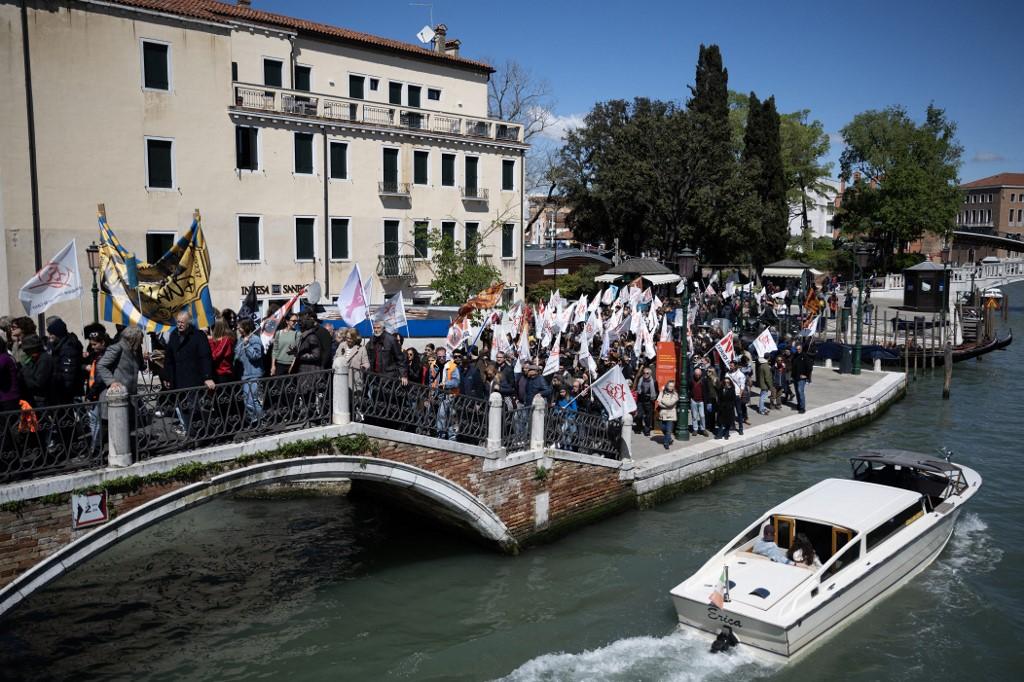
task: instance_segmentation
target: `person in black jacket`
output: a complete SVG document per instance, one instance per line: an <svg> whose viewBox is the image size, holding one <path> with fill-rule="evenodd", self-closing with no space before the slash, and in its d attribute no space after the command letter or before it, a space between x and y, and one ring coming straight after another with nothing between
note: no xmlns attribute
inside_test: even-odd
<svg viewBox="0 0 1024 682"><path fill-rule="evenodd" d="M797 400L799 413L803 414L806 410L806 398L805 396L806 384L810 382L813 369L813 357L804 347L803 343L797 343L796 348L796 353L792 359L792 377L796 387Z"/></svg>
<svg viewBox="0 0 1024 682"><path fill-rule="evenodd" d="M54 379L55 373L55 364L52 357L44 351L43 342L37 335L25 336L21 343L21 350L25 356L25 361L21 366L21 377L23 381L28 401L33 407L41 407L58 404L59 394L55 392L56 384Z"/></svg>
<svg viewBox="0 0 1024 682"><path fill-rule="evenodd" d="M398 342L392 334L386 332L382 321L373 321L373 336L367 344L366 350L370 365L369 372L383 375L393 378L401 378L404 386L407 382L406 368Z"/></svg>
<svg viewBox="0 0 1024 682"><path fill-rule="evenodd" d="M320 323L315 313L311 313L321 350L320 363L320 368L329 370L332 366L334 355L332 351L333 347L333 336L330 330Z"/></svg>
<svg viewBox="0 0 1024 682"><path fill-rule="evenodd" d="M59 317L53 317L46 327L51 348L50 354L54 361L54 381L53 394L56 404L70 404L76 397L80 397L84 390L84 384L82 368L83 352L82 344L74 333L69 333L66 324Z"/></svg>
<svg viewBox="0 0 1024 682"><path fill-rule="evenodd" d="M322 329L317 322L315 317L307 313L300 318L301 333L294 350L295 361L292 365L291 373L304 372L313 372L322 368L322 358L323 354L329 353L330 343L330 338L328 333L328 343L326 349L322 346L320 334L318 330Z"/></svg>
<svg viewBox="0 0 1024 682"><path fill-rule="evenodd" d="M195 328L191 314L186 308L176 314L176 328L170 333L165 352L165 386L170 389L180 389L204 386L210 391L214 390L212 355L208 338L204 333ZM180 395L177 399L176 414L180 423L175 430L178 435L187 437L189 435L198 402L198 392L191 391Z"/></svg>
<svg viewBox="0 0 1024 682"><path fill-rule="evenodd" d="M460 364L460 394L476 398L486 398L486 387L481 373L476 363L477 358L470 354L466 354L460 349L455 349L454 354L456 362Z"/></svg>

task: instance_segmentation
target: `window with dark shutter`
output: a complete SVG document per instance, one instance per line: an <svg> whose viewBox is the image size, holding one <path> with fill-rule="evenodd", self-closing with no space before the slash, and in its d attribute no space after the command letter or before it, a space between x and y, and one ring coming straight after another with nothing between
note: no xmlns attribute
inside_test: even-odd
<svg viewBox="0 0 1024 682"><path fill-rule="evenodd" d="M255 261L257 262L261 260L260 239L260 218L256 216L238 216L238 260L243 261Z"/></svg>
<svg viewBox="0 0 1024 682"><path fill-rule="evenodd" d="M427 96L428 100L439 101L441 97L441 89L428 88L427 92Z"/></svg>
<svg viewBox="0 0 1024 682"><path fill-rule="evenodd" d="M442 154L442 178L441 182L442 186L455 186L455 164L456 158L454 154Z"/></svg>
<svg viewBox="0 0 1024 682"><path fill-rule="evenodd" d="M263 63L264 69L264 85L271 87L282 87L283 82L282 78L283 62L278 60L264 59Z"/></svg>
<svg viewBox="0 0 1024 682"><path fill-rule="evenodd" d="M454 221L443 221L441 227L442 240L446 242L450 241L452 246L454 245L456 224Z"/></svg>
<svg viewBox="0 0 1024 682"><path fill-rule="evenodd" d="M349 77L349 97L355 99L364 99L364 86L365 80L363 76L351 75Z"/></svg>
<svg viewBox="0 0 1024 682"><path fill-rule="evenodd" d="M379 78L369 78L369 89L372 91L377 91L379 88Z"/></svg>
<svg viewBox="0 0 1024 682"><path fill-rule="evenodd" d="M337 142L330 142L330 177L333 179L348 179L347 166L347 143Z"/></svg>
<svg viewBox="0 0 1024 682"><path fill-rule="evenodd" d="M416 150L414 153L414 183L418 185L427 185L429 181L428 178L429 174L428 170L429 162L429 152Z"/></svg>
<svg viewBox="0 0 1024 682"><path fill-rule="evenodd" d="M236 126L236 168L242 170L258 170L258 129L253 127L241 126Z"/></svg>
<svg viewBox="0 0 1024 682"><path fill-rule="evenodd" d="M502 160L502 190L514 190L514 182L515 160Z"/></svg>
<svg viewBox="0 0 1024 682"><path fill-rule="evenodd" d="M414 224L414 247L415 257L424 259L428 257L428 233L429 223L426 221L416 221Z"/></svg>
<svg viewBox="0 0 1024 682"><path fill-rule="evenodd" d="M144 88L158 90L169 90L168 45L144 41L142 44L143 54Z"/></svg>
<svg viewBox="0 0 1024 682"><path fill-rule="evenodd" d="M231 75L232 81L237 82L238 80L238 66L237 62L231 62Z"/></svg>
<svg viewBox="0 0 1024 682"><path fill-rule="evenodd" d="M475 222L467 222L465 225L465 250L475 255L477 250L479 236L478 238L479 223Z"/></svg>
<svg viewBox="0 0 1024 682"><path fill-rule="evenodd" d="M314 234L315 222L315 218L295 218L295 260L300 261L309 261L314 260L315 254L315 239Z"/></svg>
<svg viewBox="0 0 1024 682"><path fill-rule="evenodd" d="M476 196L476 192L478 188L478 166L479 158L467 156L465 159L465 182L466 196Z"/></svg>
<svg viewBox="0 0 1024 682"><path fill-rule="evenodd" d="M346 218L331 218L331 225L330 235L331 243L331 260L347 260L349 257L349 220Z"/></svg>
<svg viewBox="0 0 1024 682"><path fill-rule="evenodd" d="M402 89L403 87L401 83L389 82L389 104L400 105L402 104Z"/></svg>
<svg viewBox="0 0 1024 682"><path fill-rule="evenodd" d="M413 107L421 107L421 88L418 86L409 85L407 88L407 92L408 106Z"/></svg>
<svg viewBox="0 0 1024 682"><path fill-rule="evenodd" d="M386 191L397 191L398 187L398 158L399 150L391 148L385 148L383 151L383 180Z"/></svg>
<svg viewBox="0 0 1024 682"><path fill-rule="evenodd" d="M156 263L173 246L176 235L172 232L148 232L146 235L146 258L148 263Z"/></svg>
<svg viewBox="0 0 1024 682"><path fill-rule="evenodd" d="M166 140L146 139L147 161L147 187L154 188L173 188L173 182L172 141Z"/></svg>
<svg viewBox="0 0 1024 682"><path fill-rule="evenodd" d="M294 82L294 90L309 92L311 89L311 72L312 68L308 66L295 65Z"/></svg>
<svg viewBox="0 0 1024 682"><path fill-rule="evenodd" d="M504 224L502 230L502 258L514 258L514 224Z"/></svg>
<svg viewBox="0 0 1024 682"><path fill-rule="evenodd" d="M313 174L313 134L309 133L294 133L294 173L299 174Z"/></svg>

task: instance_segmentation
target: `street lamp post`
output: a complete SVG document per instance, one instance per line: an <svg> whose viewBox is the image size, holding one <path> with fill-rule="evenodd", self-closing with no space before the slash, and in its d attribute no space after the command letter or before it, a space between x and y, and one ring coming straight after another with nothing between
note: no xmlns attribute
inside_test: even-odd
<svg viewBox="0 0 1024 682"><path fill-rule="evenodd" d="M98 296L99 290L97 282L97 272L100 266L99 251L98 245L93 241L86 250L88 261L88 265L92 273L92 289L93 311L93 323L99 323Z"/></svg>
<svg viewBox="0 0 1024 682"><path fill-rule="evenodd" d="M689 439L689 429L688 422L690 402L686 380L687 372L686 368L689 297L689 280L693 274L697 256L687 247L677 257L677 268L684 284L682 308L683 320L682 330L677 348L677 389L679 393L679 400L677 404L677 415L675 435L677 440L685 441Z"/></svg>
<svg viewBox="0 0 1024 682"><path fill-rule="evenodd" d="M857 248L855 255L855 261L859 271L856 328L856 335L852 370L852 374L857 375L861 374L862 332L862 328L863 312L862 308L864 283L864 270L867 266L870 252L864 245Z"/></svg>

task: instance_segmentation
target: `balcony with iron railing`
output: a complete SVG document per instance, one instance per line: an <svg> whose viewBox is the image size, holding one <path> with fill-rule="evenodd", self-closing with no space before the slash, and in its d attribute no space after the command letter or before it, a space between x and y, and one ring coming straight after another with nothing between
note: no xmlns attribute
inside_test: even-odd
<svg viewBox="0 0 1024 682"><path fill-rule="evenodd" d="M476 201L486 203L489 197L487 188L478 187L468 187L464 186L460 188L463 200L470 201Z"/></svg>
<svg viewBox="0 0 1024 682"><path fill-rule="evenodd" d="M415 282L416 276L416 257L411 254L398 254L396 255L378 255L377 275L382 279L408 279Z"/></svg>
<svg viewBox="0 0 1024 682"><path fill-rule="evenodd" d="M322 95L273 87L235 82L233 87L234 97L231 108L240 111L259 111L327 120L346 122L464 137L484 138L502 142L521 142L522 127L514 124L460 116L452 113L427 110L416 107L394 105L357 99Z"/></svg>
<svg viewBox="0 0 1024 682"><path fill-rule="evenodd" d="M400 197L407 198L411 196L411 184L406 182L399 182L396 180L383 180L378 183L380 196L389 197Z"/></svg>

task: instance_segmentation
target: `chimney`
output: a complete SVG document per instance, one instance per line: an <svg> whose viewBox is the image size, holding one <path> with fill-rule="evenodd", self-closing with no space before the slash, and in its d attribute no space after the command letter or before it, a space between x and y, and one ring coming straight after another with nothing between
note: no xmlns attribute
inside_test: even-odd
<svg viewBox="0 0 1024 682"><path fill-rule="evenodd" d="M445 50L445 54L455 57L459 57L459 49L461 44L461 40L456 39L454 40L446 41Z"/></svg>
<svg viewBox="0 0 1024 682"><path fill-rule="evenodd" d="M241 7L251 7L251 0L237 0L237 5Z"/></svg>
<svg viewBox="0 0 1024 682"><path fill-rule="evenodd" d="M447 27L445 24L438 24L434 29L435 34L434 41L434 53L442 54L446 52L446 47L447 43L446 39Z"/></svg>

